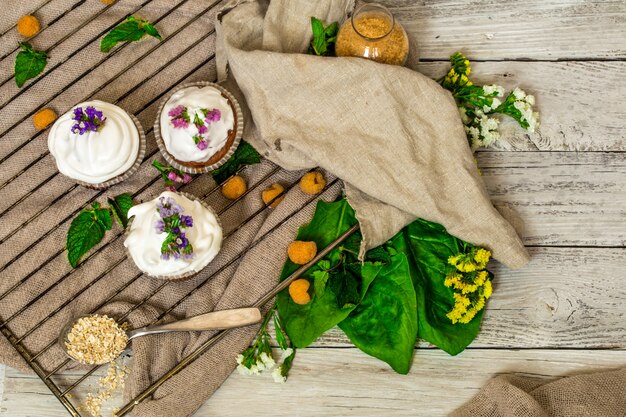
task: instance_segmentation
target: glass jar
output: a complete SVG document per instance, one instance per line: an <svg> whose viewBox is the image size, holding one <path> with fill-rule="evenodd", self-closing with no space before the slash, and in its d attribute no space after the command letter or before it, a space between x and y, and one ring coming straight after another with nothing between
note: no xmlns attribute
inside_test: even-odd
<svg viewBox="0 0 626 417"><path fill-rule="evenodd" d="M385 7L376 3L364 3L355 10L352 17L344 22L339 31L335 47L337 56L351 56L368 58L378 62L395 65L404 65L407 59L409 51L409 44L408 37L404 29L395 19L392 13Z"/></svg>

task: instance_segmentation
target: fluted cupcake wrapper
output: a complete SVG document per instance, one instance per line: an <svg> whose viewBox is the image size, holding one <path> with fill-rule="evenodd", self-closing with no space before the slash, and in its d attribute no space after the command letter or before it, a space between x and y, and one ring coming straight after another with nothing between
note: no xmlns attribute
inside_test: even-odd
<svg viewBox="0 0 626 417"><path fill-rule="evenodd" d="M139 150L134 164L124 173L104 182L95 184L86 182L72 178L75 182L88 188L99 190L106 189L127 179L137 171L142 163L146 153L146 139L144 130L139 120L133 114L128 114L133 121L137 129L139 136Z"/></svg>
<svg viewBox="0 0 626 417"><path fill-rule="evenodd" d="M162 276L160 275L155 275L142 271L147 276L152 278L176 282L189 280L199 273L215 259L214 258L206 262L198 271L189 271L183 274ZM213 214L217 221L218 226L222 229L222 225L220 219L215 211L207 203L193 195L185 192L176 192L176 193L193 201L197 201L212 214ZM130 232L131 225L134 218L134 216L129 219L125 232L125 237L127 237ZM124 246L127 257L135 263L128 247Z"/></svg>
<svg viewBox="0 0 626 417"><path fill-rule="evenodd" d="M227 162L232 156L241 142L244 122L243 115L240 105L232 94L222 86L218 84L206 81L199 81L182 84L176 87L167 95L162 99L159 105L154 126L154 135L160 152L168 163L173 167L183 172L191 174L198 174L210 172L218 168ZM160 124L161 114L166 103L175 93L184 88L193 87L206 87L208 86L215 88L225 95L228 100L232 103L235 113L236 127L235 137L233 142L230 146L225 155L216 162L212 164L200 167L193 167L182 164L173 157L168 151L161 135Z"/></svg>

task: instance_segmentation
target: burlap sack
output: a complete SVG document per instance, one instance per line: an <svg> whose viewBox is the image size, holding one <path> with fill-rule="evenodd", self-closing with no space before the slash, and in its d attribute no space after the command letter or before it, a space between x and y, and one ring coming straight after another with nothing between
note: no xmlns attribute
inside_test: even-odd
<svg viewBox="0 0 626 417"><path fill-rule="evenodd" d="M565 377L555 380L538 379L525 376L507 375L496 377L486 384L476 396L465 405L449 415L449 417L626 417L626 369L619 370Z"/></svg>
<svg viewBox="0 0 626 417"><path fill-rule="evenodd" d="M477 245L491 249L495 258L512 268L519 268L528 262L529 257L516 232L492 205L476 166L453 97L434 81L412 70L402 67L385 65L358 58L319 57L302 54L310 38L310 16L315 16L327 22L344 20L346 11L354 4L351 0L332 1L282 0L265 1L241 0L233 2L234 8L220 15L221 24L217 24L218 77L224 79L229 75L236 81L248 104L254 123L249 125L246 137L270 159L291 170L322 166L346 182L347 197L356 211L364 238L362 250L380 245L417 216L444 225L451 234Z"/></svg>

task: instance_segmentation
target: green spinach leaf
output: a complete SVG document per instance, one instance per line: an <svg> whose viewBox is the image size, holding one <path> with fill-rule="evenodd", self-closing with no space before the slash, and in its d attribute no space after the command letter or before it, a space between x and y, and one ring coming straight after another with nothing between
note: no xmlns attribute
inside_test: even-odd
<svg viewBox="0 0 626 417"><path fill-rule="evenodd" d="M417 297L419 338L427 341L437 346L451 355L455 355L463 351L475 338L479 331L484 310L480 311L472 321L466 324L453 324L446 315L454 306L453 294L452 290L443 284L448 270L447 258L455 255L463 250L469 244L449 234L443 226L419 219L405 227L402 232L403 242L399 239L394 239L394 246L406 245L411 259Z"/></svg>
<svg viewBox="0 0 626 417"><path fill-rule="evenodd" d="M392 258L390 264L382 269L376 279L371 284L362 301L339 326L356 346L364 352L386 362L398 373L406 374L410 369L417 337L418 327L416 296L410 272L408 260L404 254L400 253Z"/></svg>
<svg viewBox="0 0 626 417"><path fill-rule="evenodd" d="M19 42L19 45L22 50L17 54L14 69L15 79L17 86L21 88L27 80L35 77L43 71L47 63L47 52L34 50L28 42Z"/></svg>
<svg viewBox="0 0 626 417"><path fill-rule="evenodd" d="M211 174L217 183L221 183L237 172L241 167L258 163L261 161L261 156L250 144L242 140L238 147L230 159L222 166L211 172Z"/></svg>
<svg viewBox="0 0 626 417"><path fill-rule="evenodd" d="M105 53L110 51L117 43L122 42L138 41L146 34L161 40L163 39L155 27L148 21L136 18L132 16L128 16L125 22L122 23L111 30L101 41L100 50Z"/></svg>
<svg viewBox="0 0 626 417"><path fill-rule="evenodd" d="M100 208L100 203L93 203L91 209L83 209L80 213L72 222L68 231L66 243L66 247L68 252L68 260L71 266L75 268L78 264L80 258L103 239L106 231L111 229L112 223L109 209Z"/></svg>

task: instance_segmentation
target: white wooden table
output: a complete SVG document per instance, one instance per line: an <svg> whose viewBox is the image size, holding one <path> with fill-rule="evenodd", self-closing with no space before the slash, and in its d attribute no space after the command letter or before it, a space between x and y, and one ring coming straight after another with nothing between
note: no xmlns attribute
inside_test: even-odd
<svg viewBox="0 0 626 417"><path fill-rule="evenodd" d="M493 375L512 372L547 377L626 366L626 98L626 2L620 1L551 0L458 2L449 0L413 1L387 1L407 29L418 36L422 60L421 71L434 77L443 73L448 55L460 49L474 61L473 77L479 82L501 84L507 87L518 86L536 95L542 123L539 133L530 137L511 123L503 123L502 133L508 142L499 149L480 152L477 158L495 205L509 204L524 221L524 240L533 256L530 265L516 272L497 265L494 296L489 303L481 333L467 351L454 358L426 346L418 346L410 375L397 375L384 364L356 350L338 330L331 331L310 348L300 351L287 385L274 384L269 376L252 378L234 374L197 413L198 417L213 416L443 416L467 400ZM37 378L0 366L0 417L64 416L63 408ZM16 16L46 3L37 15L51 19L76 2L64 0L34 0L26 2L8 2ZM62 17L48 29L65 23ZM78 7L89 7L89 0Z"/></svg>

